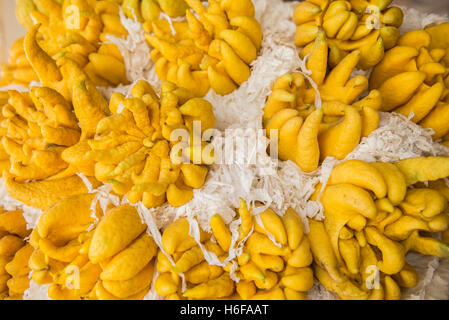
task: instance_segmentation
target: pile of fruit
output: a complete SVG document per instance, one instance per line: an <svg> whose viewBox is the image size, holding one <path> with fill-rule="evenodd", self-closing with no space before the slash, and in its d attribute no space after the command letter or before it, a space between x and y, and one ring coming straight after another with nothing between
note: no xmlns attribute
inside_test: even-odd
<svg viewBox="0 0 449 320"><path fill-rule="evenodd" d="M1 65L0 92L0 176L6 193L25 208L41 209L34 226L22 210L0 210L0 299L22 299L31 284L48 287L48 297L55 300L139 300L157 295L167 300L244 299L306 300L311 287L321 285L342 299L401 299L403 290L417 287L420 276L406 259L409 252L441 258L449 258L449 156L423 154L393 162L367 162L347 157L380 127L381 116L397 113L431 132L435 142L449 147L449 22L400 34L404 13L389 0L307 0L299 3L293 13L293 22L298 26L293 40L303 65L273 80L264 106L241 106L262 109L261 122L268 138L278 146L279 160L292 161L301 175L317 178L324 160L335 161L329 177L314 185L315 191L306 201L322 205L323 219L311 218L299 208L275 209L258 200L231 199L241 204L232 210L233 216L212 212L190 213L188 207L217 166L212 131L217 123L213 105L207 99L212 89L217 95L214 101L239 90L251 77L256 60L264 53L263 27L256 17L257 0L25 0L16 0L16 17L28 32L11 45L8 63ZM130 84L123 54L110 38L128 39L127 19L141 27L159 84L150 84L145 78ZM164 216L164 209L183 213L159 230L152 222L153 209ZM100 87L114 89L112 95L104 96Z"/></svg>
<svg viewBox="0 0 449 320"><path fill-rule="evenodd" d="M18 300L22 299L23 293L29 288L29 281L28 276L30 269L28 265L28 261L33 250L29 243L25 243L25 238L31 233L27 228L26 222L22 215L22 211L7 211L2 208L0 214L0 295L1 299Z"/></svg>
<svg viewBox="0 0 449 320"><path fill-rule="evenodd" d="M33 249L28 263L32 271L31 277L37 284L48 284L48 294L51 299L58 300L76 300L83 299L116 300L122 299L135 300L141 299L147 294L153 278L154 266L153 258L156 253L157 247L153 240L146 232L147 226L142 221L136 209L128 204L112 208L103 213L101 208L97 208L95 219L91 215L91 205L94 195L90 194L81 194L66 198L44 212L40 218L38 224L30 236L30 244ZM94 230L90 230L89 226L94 226ZM95 223L99 218L101 222Z"/></svg>
<svg viewBox="0 0 449 320"><path fill-rule="evenodd" d="M178 22L171 25L165 20L146 21L145 25L147 33L146 38L149 44L154 48L151 52L151 57L156 65L156 73L162 81L169 81L188 89L197 96L201 97L207 94L211 87L218 94L224 95L228 94L247 81L251 74L250 65L256 58L262 42L262 31L258 21L254 18L255 10L251 0L229 1L209 0L207 8L198 0L185 0L191 10L185 10L186 22Z"/></svg>
<svg viewBox="0 0 449 320"><path fill-rule="evenodd" d="M438 233L448 234L449 217L447 213L448 199L445 194L449 187L437 182L448 176L449 160L445 157L425 157L402 160L396 163L373 162L369 163L358 160L348 160L336 166L332 172L320 200L324 207L325 218L322 222L311 220L309 237L315 264L315 274L318 279L327 289L336 293L343 299L401 299L401 288L412 288L417 285L419 277L415 269L406 262L406 254L411 251L443 258L449 257L449 244L438 240L432 236ZM417 183L436 181L436 187L426 187Z"/></svg>
<svg viewBox="0 0 449 320"><path fill-rule="evenodd" d="M169 299L215 299L260 300L273 299L306 300L306 293L314 283L312 270L310 266L312 259L308 238L303 232L303 225L297 213L291 208L281 217L270 208L259 214L262 224L256 223L245 202L240 198L239 217L242 221L238 229L238 241L232 241L232 232L218 213L210 219L212 234L200 231L200 244L218 259L220 265L210 264L205 258L201 247L189 234L189 223L187 219L178 219L164 230L162 241L164 252L160 251L156 267L159 274L155 282L155 289L158 294ZM236 258L237 262L228 261L236 244L247 238L245 245ZM187 284L184 292L179 274L184 274ZM267 235L274 235L276 245Z"/></svg>

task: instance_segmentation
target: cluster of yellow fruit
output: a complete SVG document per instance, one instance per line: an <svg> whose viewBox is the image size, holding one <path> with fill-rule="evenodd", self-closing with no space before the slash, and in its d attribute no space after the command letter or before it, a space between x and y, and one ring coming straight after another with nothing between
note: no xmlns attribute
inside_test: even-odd
<svg viewBox="0 0 449 320"><path fill-rule="evenodd" d="M217 94L225 95L230 93L247 80L251 76L250 63L255 60L262 41L262 28L254 17L255 11L254 6L251 0L209 0L207 10L200 0L185 0L189 7L185 12L186 22L176 21L172 23L164 20L147 21L144 26L147 33L146 38L149 44L154 48L151 53L151 58L156 64L156 73L161 80L172 82L191 91L197 96L202 97L212 88Z"/></svg>
<svg viewBox="0 0 449 320"><path fill-rule="evenodd" d="M309 238L315 262L315 276L327 289L336 293L343 299L401 299L401 288L412 288L418 283L419 277L414 268L406 263L406 254L411 251L443 258L449 257L449 244L436 239L431 235L442 232L447 235L443 237L446 242L449 225L447 187L442 179L449 177L449 157L428 157L407 159L394 163L373 162L369 163L358 160L350 160L337 165L334 169L320 199L324 209L325 218L323 222L309 220L310 229ZM437 181L430 187L417 184L428 181ZM322 186L318 184L316 194L311 198L315 200Z"/></svg>
<svg viewBox="0 0 449 320"><path fill-rule="evenodd" d="M201 98L194 98L192 93L169 82L162 83L160 99L149 83L143 80L137 82L131 90L129 99L117 92L113 95L109 105L112 115L101 120L98 124L95 137L86 142L92 150L86 157L90 157L95 163L95 177L100 181L111 183L115 193L121 196L126 194L127 198L133 203L140 201L148 208L162 205L166 200L173 206L181 206L193 199L193 189L203 186L208 171L206 165L213 163L213 152L208 157L204 151L208 147L208 143L202 141L202 135L206 130L214 128L215 119L212 104ZM179 142L176 130L185 130L186 141ZM194 127L196 121L201 124L200 132ZM119 110L121 105L124 110Z"/></svg>
<svg viewBox="0 0 449 320"><path fill-rule="evenodd" d="M383 57L385 51L396 45L400 35L398 28L403 24L403 13L401 9L390 5L393 0L308 0L298 4L294 11L293 20L297 25L295 37L295 44L306 49L312 45L320 30L324 31L330 42L330 49L329 66L334 67L349 53L355 50L360 50L361 57L357 67L361 69L368 69L379 63Z"/></svg>
<svg viewBox="0 0 449 320"><path fill-rule="evenodd" d="M32 81L37 81L39 80L36 74L30 64L26 56L24 51L23 44L24 38L22 37L15 41L12 45L9 50L9 56L8 63L4 63L0 65L1 70L0 85L3 86L14 84L26 86Z"/></svg>
<svg viewBox="0 0 449 320"><path fill-rule="evenodd" d="M26 222L22 215L22 211L6 211L2 208L0 214L0 300L4 299L11 300L21 300L24 292L29 286L29 281L28 276L30 269L28 266L28 260L32 252L32 247L23 240L32 231L27 229Z"/></svg>
<svg viewBox="0 0 449 320"><path fill-rule="evenodd" d="M117 0L118 3L121 3L123 11L128 18L135 19L138 21L147 25L159 18L161 13L164 13L173 18L184 16L189 7L185 1L186 0Z"/></svg>
<svg viewBox="0 0 449 320"><path fill-rule="evenodd" d="M4 93L9 99L2 105L2 119L0 123L3 148L8 156L11 164L8 172L19 181L45 179L56 175L67 168L68 164L61 159L61 154L66 148L74 145L79 141L81 133L76 117L72 112L72 105L53 89L42 87L32 87L29 92L20 93L13 90Z"/></svg>
<svg viewBox="0 0 449 320"><path fill-rule="evenodd" d="M411 120L425 128L430 128L434 130L433 138L436 140L443 139L445 145L449 146L448 138L449 128L448 122L449 118L449 42L445 36L449 31L449 22L429 27L423 30L416 30L408 32L401 36L397 46L386 52L385 57L373 70L370 79L370 88L379 90L383 98L382 111L393 111L404 115L408 117L413 113Z"/></svg>
<svg viewBox="0 0 449 320"><path fill-rule="evenodd" d="M153 278L154 264L153 258L156 254L157 247L152 238L146 232L147 227L134 207L127 205L109 208L103 216L99 204L93 217L91 210L91 205L95 194L82 194L69 197L61 201L43 213L30 237L30 244L34 249L29 260L29 266L32 270L31 277L37 284L49 284L48 294L51 299L58 300L78 300L82 299L97 300L141 300L149 290ZM101 220L95 225L96 218ZM94 226L94 230L90 231L90 226Z"/></svg>
<svg viewBox="0 0 449 320"><path fill-rule="evenodd" d="M25 38L25 51L44 87L34 87L28 92L22 93L12 90L2 93L1 105L2 109L0 137L2 137L2 162L5 166L9 163L4 179L6 189L16 199L34 207L45 209L61 199L73 194L88 192L82 180L75 175L80 172L93 177L93 163L83 164L78 159L83 157L83 141L94 135L98 122L109 114L107 102L77 63L67 57L58 60L59 65L37 45L36 32L29 32ZM91 183L98 187L98 182L91 179Z"/></svg>
<svg viewBox="0 0 449 320"><path fill-rule="evenodd" d="M87 192L86 186L76 173L83 173L95 187L100 184L97 180L111 183L115 192L121 196L126 194L133 203L141 201L149 208L161 205L167 200L174 206L182 205L193 199L193 188L200 188L204 183L207 173L206 164L213 163L212 152L208 158L203 151L208 148L208 143L202 141L202 133L214 127L215 120L212 105L202 98L195 98L193 93L168 82L163 84L160 99L146 81L138 81L131 90L131 97L127 98L118 92L113 95L109 105L89 77L76 62L66 57L53 60L39 45L36 39L37 33L32 31L25 36L25 50L44 87L32 87L30 92L22 93L12 90L2 94L2 113L0 134L2 138L2 164L5 171L5 187L14 198L34 207L46 209L66 196ZM172 139L171 135L178 129L185 130L188 138L179 143L177 136ZM175 146L179 146L180 158L187 161L178 161ZM201 131L195 132L195 122L201 123Z"/></svg>
<svg viewBox="0 0 449 320"><path fill-rule="evenodd" d="M95 0L67 0L63 1L49 0L17 0L16 13L17 19L29 32L36 33L39 44L49 55L56 58L65 57L76 61L79 65L89 76L94 83L99 86L115 86L119 84L128 82L123 58L118 48L109 42L107 35L123 38L129 34L120 22L119 7L116 1L110 0L99 1ZM3 76L3 83L27 84L33 80L37 80L34 73L28 68L30 63L34 68L33 61L21 63L18 54L22 49L18 42L11 51L11 65L5 68Z"/></svg>
<svg viewBox="0 0 449 320"><path fill-rule="evenodd" d="M213 215L210 222L212 234L207 233L200 230L200 240L205 249L216 256L223 265L228 257L233 246L247 238L242 252L234 263L230 262L226 266L210 265L205 259L202 251L197 243L189 234L189 222L184 218L178 219L164 230L162 237L162 245L166 253L175 261L173 265L163 252L159 251L156 267L159 273L154 285L155 290L158 294L171 300L191 299L280 300L304 300L308 298L306 293L313 285L313 272L310 266L313 260L308 239L304 233L302 223L298 215L294 210L290 209L281 217L272 210L268 209L259 215L263 225L259 225L249 211L245 202L241 199L238 211L241 224L238 229L238 236L237 243L232 242L232 233L219 214ZM186 283L186 290L182 292L182 281L180 274L184 275ZM273 236L278 245L271 241L268 234ZM232 278L232 273L240 279L236 282Z"/></svg>
<svg viewBox="0 0 449 320"><path fill-rule="evenodd" d="M320 162L330 155L341 160L359 144L361 138L367 136L379 126L379 115L377 110L381 107L382 101L379 91L373 90L364 98L356 102L368 86L368 79L361 75L350 77L361 58L360 50L356 50L349 54L331 71L327 72L327 63L329 52L329 45L324 32L319 31L313 46L307 49L308 57L306 67L311 73L310 77L317 86L315 89L302 73L286 74L277 79L267 100L264 110L263 123L269 137L271 137L271 130L278 130L278 153L281 160L292 160L305 172L311 172L317 169ZM314 105L318 89L322 102L321 109Z"/></svg>

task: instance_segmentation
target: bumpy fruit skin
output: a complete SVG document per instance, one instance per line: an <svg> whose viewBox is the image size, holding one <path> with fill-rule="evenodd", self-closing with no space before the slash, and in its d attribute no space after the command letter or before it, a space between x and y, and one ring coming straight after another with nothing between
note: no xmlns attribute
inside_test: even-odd
<svg viewBox="0 0 449 320"><path fill-rule="evenodd" d="M447 69L449 65L449 44L443 40L443 35L447 28L447 22L429 28L410 31L401 36L397 46L386 52L384 57L374 69L370 77L370 88L379 90L384 100L381 110L396 112L408 117L412 115L411 120L425 128L434 129L433 139L438 140L443 139L443 145L449 132L449 127L447 123L449 113L448 98L449 91Z"/></svg>
<svg viewBox="0 0 449 320"><path fill-rule="evenodd" d="M178 9L186 3L187 6L182 15L186 17L187 22L174 22L170 24L165 20L157 20L147 19L143 26L147 32L146 39L152 48L151 57L156 65L156 73L162 81L170 81L193 92L198 97L205 96L211 88L220 95L226 95L232 92L249 79L251 74L250 65L257 57L257 53L261 46L262 38L262 30L260 25L254 17L254 6L251 0L232 0L210 1L206 7L199 0L186 0L178 3ZM164 12L164 5L169 5L175 2L165 0L158 3ZM137 5L139 1L130 1Z"/></svg>
<svg viewBox="0 0 449 320"><path fill-rule="evenodd" d="M19 210L13 211L7 211L0 207L0 300L21 300L24 292L29 286L29 281L28 276L30 269L28 266L28 260L33 250L31 246L25 242L25 238L32 232L27 227L27 223L23 216L23 212Z"/></svg>
<svg viewBox="0 0 449 320"><path fill-rule="evenodd" d="M128 83L124 61L119 49L114 44L100 44L108 41L108 35L126 39L128 32L122 25L120 21L118 4L112 1L67 0L62 2L54 0L42 1L22 0L17 2L16 13L19 22L29 31L38 33L39 44L47 54L53 57L70 59L76 62L89 76L96 86L115 86ZM21 61L27 61L16 54L10 54L10 64L3 68L2 81L7 84L16 83L28 85L31 80L38 80L36 74L42 82L41 77L31 61L27 64ZM11 52L18 53L16 49ZM33 68L29 68L30 62Z"/></svg>
<svg viewBox="0 0 449 320"><path fill-rule="evenodd" d="M202 135L206 130L214 128L215 121L212 104L201 98L197 98L188 90L176 87L173 83L163 83L160 98L148 83L142 80L137 82L130 92L130 97L126 98L118 93L114 94L110 102L111 116L104 118L98 122L95 136L87 140L85 147L86 157L94 162L94 175L100 181L111 184L115 193L121 196L126 195L129 201L133 203L140 201L149 208L160 206L167 201L174 206L181 206L193 199L193 189L201 188L207 176L207 166L213 162L213 155L210 144L202 141ZM75 166L82 166L83 159L75 156ZM201 131L197 131L195 124L201 124Z"/></svg>
<svg viewBox="0 0 449 320"><path fill-rule="evenodd" d="M96 216L92 217L91 206L95 194L80 194L60 201L42 214L35 229L30 237L30 256L27 262L33 280L39 284L49 284L48 295L52 300L140 300L149 292L153 277L154 267L154 258L157 253L157 247L152 237L147 233L147 229L135 207L125 205L109 208L104 215L98 203L96 207ZM93 230L89 231L91 226Z"/></svg>
<svg viewBox="0 0 449 320"><path fill-rule="evenodd" d="M189 234L189 221L185 218L180 218L167 227L162 236L162 245L173 261L173 266L164 253L159 252L156 268L160 273L155 282L155 289L158 294L169 299L236 299L241 300L262 299L285 300L304 300L308 297L306 292L313 286L313 272L311 266L313 260L308 236L304 234L302 221L298 215L293 209L288 209L282 217L270 208L259 214L261 225L253 219L251 215L252 208L248 209L246 203L240 198L239 217L242 222L239 228L240 240L248 237L242 249L242 253L235 259L233 268L231 263L225 266L210 265L205 259L201 248ZM214 254L222 263L228 256L231 249L235 249L236 244L231 242L231 230L224 222L220 215L213 215L210 222L213 234L206 233L200 229L200 241L209 254ZM182 292L180 273L185 275L187 290ZM237 283L232 280L233 273L240 279ZM273 236L277 245L268 237ZM253 230L253 234L249 234L246 230ZM216 242L211 240L212 234Z"/></svg>
<svg viewBox="0 0 449 320"><path fill-rule="evenodd" d="M406 256L409 251L445 258L449 256L449 244L431 237L432 233L447 232L449 225L449 216L447 212L447 195L441 179L449 175L444 169L447 158L441 157L403 159L397 163L386 163L378 162L368 163L357 160L350 160L342 163L335 167L320 200L324 209L325 221L309 220L310 232L308 236L315 263L315 276L327 289L336 293L343 299L357 299L381 300L401 299L401 288L412 288L418 283L419 277L416 271L406 263ZM423 184L424 181L430 181L430 188ZM379 280L376 286L375 277Z"/></svg>
<svg viewBox="0 0 449 320"><path fill-rule="evenodd" d="M368 86L368 79L360 75L351 77L352 72L356 67L361 58L360 51L356 50L344 57L333 70L327 72L327 61L330 55L329 50L329 42L323 31L319 31L314 44L309 50L306 66L311 72L311 77L319 92L322 103L321 108L315 107L316 92L311 83L300 73L286 74L277 79L273 86L271 95L267 99L264 110L263 123L268 137L275 136L273 130L277 130L278 155L281 160L290 160L294 162L305 172L311 172L317 169L321 161L330 156L343 160L359 143L362 137L368 136L372 131L376 130L379 124L379 116L378 111L382 103L382 98L378 90L373 90L365 97L356 102Z"/></svg>
<svg viewBox="0 0 449 320"><path fill-rule="evenodd" d="M361 51L361 58L358 64L358 68L367 70L379 63L383 57L385 51L395 46L400 36L399 29L403 21L403 13L401 9L390 5L392 1L354 0L343 1L339 0L308 0L298 4L294 11L293 20L297 26L295 37L295 44L299 47L303 47L301 54L304 57L322 29L330 42L331 57L328 61L331 68L335 67L344 56L356 50Z"/></svg>

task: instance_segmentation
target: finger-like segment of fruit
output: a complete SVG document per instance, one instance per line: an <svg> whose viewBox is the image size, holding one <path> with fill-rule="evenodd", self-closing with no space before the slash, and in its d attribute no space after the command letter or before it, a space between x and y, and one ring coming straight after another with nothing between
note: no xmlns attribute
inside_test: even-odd
<svg viewBox="0 0 449 320"><path fill-rule="evenodd" d="M347 239L349 240L339 239L339 250L347 268L351 274L358 274L360 270L359 271L360 263L360 247L356 239Z"/></svg>
<svg viewBox="0 0 449 320"><path fill-rule="evenodd" d="M328 181L328 185L343 184L352 184L372 191L378 199L384 198L387 194L387 186L381 173L373 166L369 163L358 160L348 160L336 166L333 170Z"/></svg>
<svg viewBox="0 0 449 320"><path fill-rule="evenodd" d="M448 177L449 175L449 157L444 157L439 156L435 157L420 157L402 160L395 164L400 170L404 174L407 185L409 186L419 182L433 181Z"/></svg>
<svg viewBox="0 0 449 320"><path fill-rule="evenodd" d="M196 246L182 253L181 257L177 260L175 265L173 267L173 271L177 273L183 273L202 262L204 259L203 253L201 249L197 246Z"/></svg>
<svg viewBox="0 0 449 320"><path fill-rule="evenodd" d="M306 66L308 70L312 71L311 77L318 86L322 85L324 81L327 71L328 47L328 45L324 31L319 31L314 44L314 48L311 55L308 58Z"/></svg>
<svg viewBox="0 0 449 320"><path fill-rule="evenodd" d="M443 23L425 28L425 30L431 37L431 42L430 47L433 48L445 48L449 47L449 43L445 35L448 32L449 28L449 23L445 22L447 23Z"/></svg>
<svg viewBox="0 0 449 320"><path fill-rule="evenodd" d="M406 192L407 187L404 175L398 168L398 167L393 164L388 163L384 162L374 162L370 164L376 168L383 178L387 186L387 194L389 199L393 205L399 204L405 198Z"/></svg>
<svg viewBox="0 0 449 320"><path fill-rule="evenodd" d="M407 253L409 251L414 251L426 255L430 255L442 258L449 257L449 245L446 243L438 240L434 238L430 237L421 236L418 230L414 230L411 234L403 243Z"/></svg>
<svg viewBox="0 0 449 320"><path fill-rule="evenodd" d="M16 182L11 176L5 174L5 188L12 197L30 206L45 210L49 208L59 201L73 195L86 193L88 190L82 179L75 175L60 179L52 180L45 180L33 182L21 183ZM94 188L100 185L97 180L93 178L88 178Z"/></svg>
<svg viewBox="0 0 449 320"><path fill-rule="evenodd" d="M95 195L91 194L79 194L64 199L58 202L45 211L41 216L36 227L39 237L50 240L54 245L63 245L69 241L75 239L79 234L83 232L94 222L94 218L91 217L91 204Z"/></svg>
<svg viewBox="0 0 449 320"><path fill-rule="evenodd" d="M303 239L304 234L303 229L303 225L301 220L298 214L291 208L289 208L282 217L282 219L286 232L288 241L288 245L291 250L295 250L299 246Z"/></svg>
<svg viewBox="0 0 449 320"><path fill-rule="evenodd" d="M377 213L377 208L369 192L361 188L351 184L339 184L326 187L323 193L321 200L325 209L332 211L342 211L354 214L360 214L367 218L374 218Z"/></svg>
<svg viewBox="0 0 449 320"><path fill-rule="evenodd" d="M3 256L14 256L14 255L18 250L24 246L24 241L20 238L16 236L12 235L6 235L0 239L0 255Z"/></svg>
<svg viewBox="0 0 449 320"><path fill-rule="evenodd" d="M344 120L325 131L320 134L318 139L320 148L320 158L323 160L330 155L340 160L345 158L360 142L362 131L362 119L358 111L352 107L347 107L345 111L345 116Z"/></svg>
<svg viewBox="0 0 449 320"><path fill-rule="evenodd" d="M305 292L309 290L313 285L314 280L313 279L313 272L311 268L298 268L294 274L287 275L281 278L281 283L286 287L296 291L300 291Z"/></svg>
<svg viewBox="0 0 449 320"><path fill-rule="evenodd" d="M254 282L245 280L246 281L240 281L237 283L236 284L236 290L240 297L245 300L249 300L251 297L255 295L257 290L254 284Z"/></svg>
<svg viewBox="0 0 449 320"><path fill-rule="evenodd" d="M124 249L144 231L147 226L143 222L137 211L134 207L128 205L124 205L119 207L113 208L107 212L96 228L92 240L89 250L89 258L93 263L97 263L115 255Z"/></svg>
<svg viewBox="0 0 449 320"><path fill-rule="evenodd" d="M401 296L401 291L399 285L394 281L392 277L388 276L385 276L384 282L385 288L384 286L385 294L385 299L388 300L400 300Z"/></svg>
<svg viewBox="0 0 449 320"><path fill-rule="evenodd" d="M331 241L325 227L323 222L316 221L309 218L309 225L310 231L308 235L308 239L310 240L310 245L311 249L314 259L318 265L320 265L324 272L334 281L339 282L343 282L343 276L339 270L340 265L334 252Z"/></svg>
<svg viewBox="0 0 449 320"><path fill-rule="evenodd" d="M445 103L441 103L436 105L434 109L419 123L422 127L426 128L430 128L434 130L433 139L437 140L443 137L449 133L449 127L447 126L447 122L449 118L449 104Z"/></svg>
<svg viewBox="0 0 449 320"><path fill-rule="evenodd" d="M127 280L116 281L110 280L103 280L102 283L105 289L115 296L119 298L124 299L136 294L148 287L151 283L153 277L154 269L154 263L149 263L138 274L131 278Z"/></svg>
<svg viewBox="0 0 449 320"><path fill-rule="evenodd" d="M361 117L362 115L362 137L367 137L375 130L379 127L380 120L380 116L377 110L374 109L369 107L363 107Z"/></svg>
<svg viewBox="0 0 449 320"><path fill-rule="evenodd" d="M13 234L17 235L23 238L30 234L31 230L27 229L27 224L22 211L18 210L12 211L4 211L0 213L0 230Z"/></svg>
<svg viewBox="0 0 449 320"><path fill-rule="evenodd" d="M28 261L31 255L34 250L29 244L27 244L17 251L13 259L4 266L5 271L9 273L10 275L15 276L21 276L28 275L30 269L28 266Z"/></svg>
<svg viewBox="0 0 449 320"><path fill-rule="evenodd" d="M338 282L332 279L328 273L322 268L318 265L315 265L314 272L315 270L315 275L322 285L328 290L337 293L340 298L344 300L365 300L368 298L368 294L360 289L353 283L347 279L343 280L345 281Z"/></svg>
<svg viewBox="0 0 449 320"><path fill-rule="evenodd" d="M379 88L379 90L383 98L382 111L390 111L404 104L410 100L420 86L421 86L425 79L425 74L419 71L414 71L412 72L404 72L390 78L384 82L382 84ZM403 86L405 82L407 85Z"/></svg>
<svg viewBox="0 0 449 320"><path fill-rule="evenodd" d="M319 163L320 157L320 148L318 139L319 129L319 125L323 117L323 113L322 109L318 109L308 116L300 130L297 137L296 154L295 161L303 171L307 172L311 172L317 169Z"/></svg>
<svg viewBox="0 0 449 320"><path fill-rule="evenodd" d="M262 234L255 232L248 238L247 243L247 248L249 252L260 253L264 254L273 255L285 256L288 252L288 248L285 247L281 248L277 247L268 237Z"/></svg>
<svg viewBox="0 0 449 320"><path fill-rule="evenodd" d="M365 228L368 242L372 245L377 247L382 253L382 260L377 263L377 265L381 271L387 274L394 274L400 271L403 267L405 263L405 254L406 250L401 244L391 240L385 236L381 234L378 230L372 227Z"/></svg>
<svg viewBox="0 0 449 320"><path fill-rule="evenodd" d="M419 280L419 276L417 272L412 266L407 263L406 263L401 271L397 274L392 276L392 278L396 281L399 286L406 288L412 288L416 286L418 284Z"/></svg>
<svg viewBox="0 0 449 320"><path fill-rule="evenodd" d="M210 265L205 261L204 261L185 272L186 280L194 284L199 284L218 277L223 273L223 269L221 267Z"/></svg>
<svg viewBox="0 0 449 320"><path fill-rule="evenodd" d="M414 189L410 189L407 193L406 197L400 205L402 209L405 213L410 215L419 217L426 220L430 220L437 215L445 211L447 207L447 199L439 191L431 189L421 188Z"/></svg>
<svg viewBox="0 0 449 320"><path fill-rule="evenodd" d="M212 230L213 233L217 241L221 248L225 251L229 251L229 250L231 243L231 237L232 237L231 233L228 228L219 214L215 214L211 219L210 223Z"/></svg>
<svg viewBox="0 0 449 320"><path fill-rule="evenodd" d="M197 244L195 240L189 235L190 226L188 220L185 218L180 218L168 226L164 231L162 235L162 244L164 249L167 253L171 255L177 252L183 252L193 247ZM201 237L202 241L207 240L207 235L205 232L201 232Z"/></svg>
<svg viewBox="0 0 449 320"><path fill-rule="evenodd" d="M361 95L368 86L368 78L361 76L356 76L351 79L351 74L360 60L360 51L356 50L347 56L328 74L324 83L320 88L320 93L324 100L332 101L337 100L347 104L354 102L357 97Z"/></svg>
<svg viewBox="0 0 449 320"><path fill-rule="evenodd" d="M235 285L233 280L230 279L228 275L225 274L216 279L210 280L206 283L201 284L187 290L183 294L184 297L198 299L206 299L226 297L231 295L233 293Z"/></svg>
<svg viewBox="0 0 449 320"><path fill-rule="evenodd" d="M259 215L262 222L265 230L274 237L276 241L282 245L287 245L287 234L284 225L280 216L275 213L272 209L267 209Z"/></svg>
<svg viewBox="0 0 449 320"><path fill-rule="evenodd" d="M298 247L294 250L288 258L287 262L289 266L301 268L304 267L311 265L313 261L313 257L310 248L310 241L305 237Z"/></svg>
<svg viewBox="0 0 449 320"><path fill-rule="evenodd" d="M416 64L413 59L419 55L419 51L415 48L403 46L398 46L386 52L384 58L378 65L374 67L372 73L370 77L370 89L378 89L381 85L384 82L388 79L401 73L407 71L416 71ZM413 63L415 64L414 68L415 70L413 70Z"/></svg>
<svg viewBox="0 0 449 320"><path fill-rule="evenodd" d="M239 214L242 221L240 226L239 227L239 241L240 241L246 237L249 233L254 225L252 216L249 210L245 201L241 198L239 199L240 205L238 211Z"/></svg>
<svg viewBox="0 0 449 320"><path fill-rule="evenodd" d="M39 247L44 254L49 257L56 260L64 262L70 262L74 260L78 256L81 246L76 239L69 242L67 245L60 247L55 246L52 242L46 239L39 239Z"/></svg>
<svg viewBox="0 0 449 320"><path fill-rule="evenodd" d="M147 265L156 254L157 247L152 237L145 233L144 233L126 248L113 257L107 264L100 276L101 280L119 281L128 280L137 275L138 272L143 269L145 265Z"/></svg>
<svg viewBox="0 0 449 320"><path fill-rule="evenodd" d="M58 82L63 78L57 66L55 61L39 46L36 39L41 24L35 24L30 30L25 37L24 42L24 48L28 59L33 68L36 72L38 74L39 78L44 86L47 86L47 83L51 88L51 83Z"/></svg>
<svg viewBox="0 0 449 320"><path fill-rule="evenodd" d="M164 296L168 296L177 292L179 287L179 278L174 278L172 274L170 273L163 273L159 275L155 281L155 290L159 295Z"/></svg>
<svg viewBox="0 0 449 320"><path fill-rule="evenodd" d="M413 116L411 120L417 123L427 116L436 105L440 98L443 91L444 87L441 83L437 83L426 90L421 91L416 94L404 105L396 109L395 112L402 114L407 117L413 112Z"/></svg>

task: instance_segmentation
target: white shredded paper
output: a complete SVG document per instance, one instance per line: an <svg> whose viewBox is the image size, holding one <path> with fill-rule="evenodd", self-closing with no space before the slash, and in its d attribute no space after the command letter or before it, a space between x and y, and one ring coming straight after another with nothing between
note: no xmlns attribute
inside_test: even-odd
<svg viewBox="0 0 449 320"><path fill-rule="evenodd" d="M213 146L228 149L239 160L229 164L215 164L210 167L206 184L200 189L194 190L194 199L182 207L175 208L165 204L159 208L147 209L141 204L134 205L148 226L148 231L153 237L158 246L162 249L160 229L164 229L178 217L187 217L191 224L190 234L199 242L199 227L210 232L209 222L212 215L219 213L231 228L233 245L237 241L239 220L235 219L235 208L239 208L239 198L243 198L248 204L263 203L251 213L255 215L270 207L281 215L289 208L293 208L299 215L308 231L307 218L324 219L320 202L308 201L318 183L325 186L333 167L340 162L330 157L315 172L304 174L292 161L277 161L268 156L266 150L270 141L258 132L262 127L263 106L275 80L286 72L301 71L307 75L304 62L299 57L293 40L296 27L291 18L297 2L286 3L279 0L254 0L257 17L263 29L264 37L259 57L251 63L252 73L248 81L232 93L223 97L211 91L204 97L213 104L216 118L216 127L223 136L212 139ZM403 116L392 113L382 113L380 125L369 137L362 139L361 144L345 159L358 159L366 161L392 161L424 155L449 155L449 149L432 141L431 132L416 125ZM160 89L160 82L154 72L154 65L149 57L150 48L146 42L141 24L125 17L121 11L121 21L130 34L126 40L109 36L110 41L118 46L124 58L128 79L133 83L141 79L149 81L156 89ZM404 292L404 298L415 299L449 298L449 261L409 254L410 263L416 267L422 279L413 292ZM405 19L402 31L419 28L436 21L441 21L448 18L435 15L424 14L414 9L403 8L405 12ZM22 209L29 225L34 227L41 212L26 206L11 198L0 183L0 197L5 208ZM110 197L110 188L107 184L95 190L89 189L104 208L111 202L116 206L117 200ZM336 299L335 295L316 282L308 294L310 299ZM46 299L46 286L39 286L32 281L24 297L28 299ZM127 94L131 85L112 88L99 88L106 97L117 91ZM226 262L231 262L241 251L245 238L230 252ZM215 255L209 253L201 246L208 263L222 265ZM251 142L246 147L232 144L236 138L244 138ZM153 286L144 299L162 299L155 292ZM233 273L233 280L239 281ZM126 198L120 203L128 203Z"/></svg>

